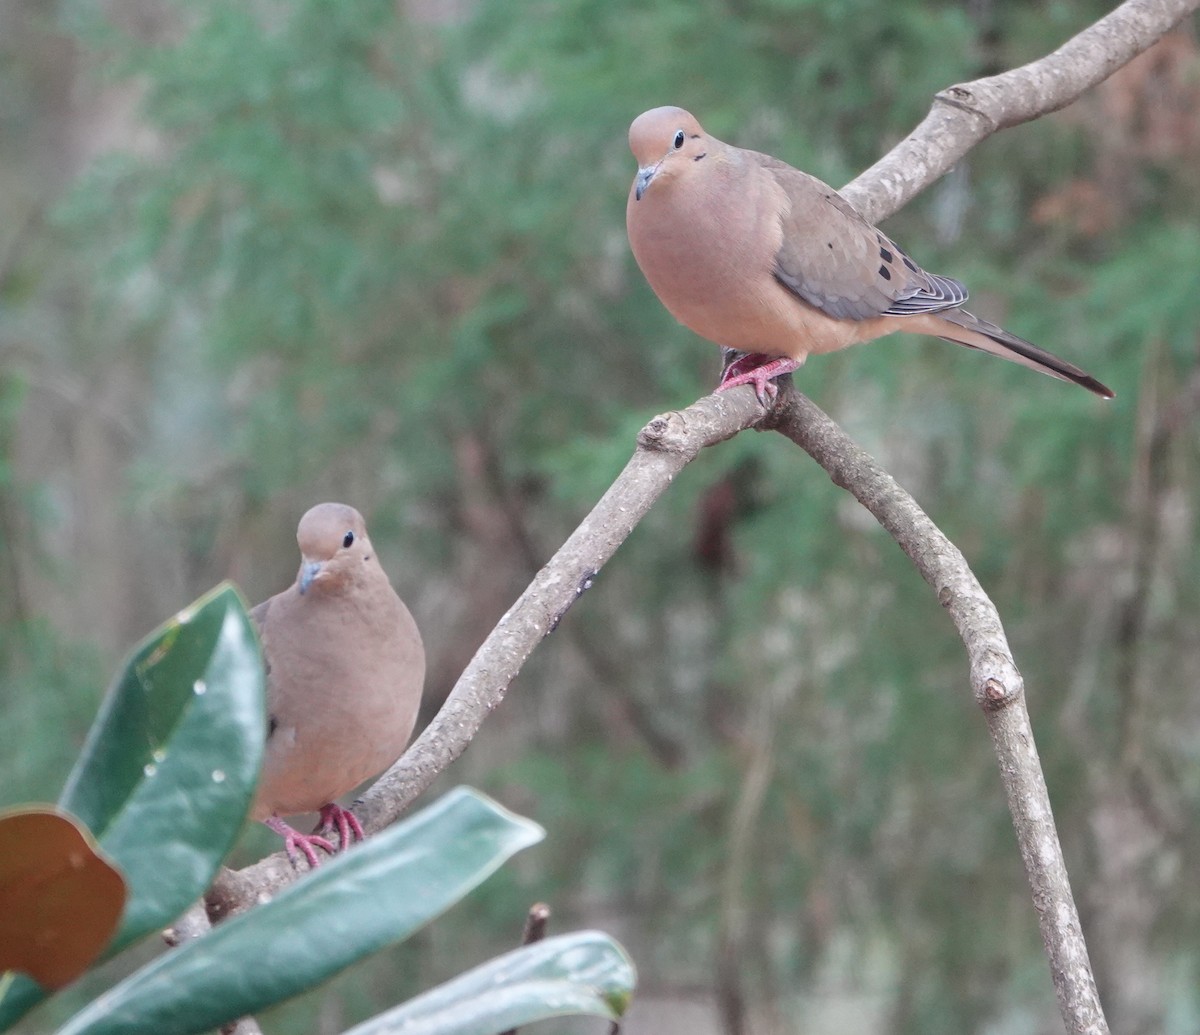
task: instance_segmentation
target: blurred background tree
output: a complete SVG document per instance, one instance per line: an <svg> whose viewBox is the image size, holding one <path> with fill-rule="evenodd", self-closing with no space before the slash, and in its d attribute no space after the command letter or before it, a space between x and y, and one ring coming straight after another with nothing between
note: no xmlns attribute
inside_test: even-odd
<svg viewBox="0 0 1200 1035"><path fill-rule="evenodd" d="M681 103L728 141L774 153L836 185L870 163L919 119L937 88L1036 58L1107 11L1109 2L849 0L569 0L555 5L454 0L8 0L0 9L0 528L4 540L0 696L11 747L0 756L0 803L54 796L119 654L160 619L226 575L259 600L292 578L296 516L323 497L358 505L431 650L428 711L436 708L478 643L623 464L641 423L710 389L718 353L672 322L637 273L624 238L628 122L648 106ZM638 959L642 981L628 1032L1056 1032L1059 1023L986 733L968 697L961 645L892 541L779 436L745 435L696 461L541 650L448 781L473 781L549 827L550 840L454 920L265 1019L270 1030L335 1032L396 999L511 945L529 900L548 898L566 926L599 925L619 936ZM1069 110L994 138L887 226L924 266L965 279L981 312L1087 368L1118 391L1115 403L946 344L897 338L810 363L797 383L882 460L965 552L1003 615L1026 680L1069 862L1114 1031L1192 1033L1200 1023L1200 700L1190 689L1199 660L1200 379L1200 67L1194 18ZM267 846L248 833L243 859Z"/></svg>

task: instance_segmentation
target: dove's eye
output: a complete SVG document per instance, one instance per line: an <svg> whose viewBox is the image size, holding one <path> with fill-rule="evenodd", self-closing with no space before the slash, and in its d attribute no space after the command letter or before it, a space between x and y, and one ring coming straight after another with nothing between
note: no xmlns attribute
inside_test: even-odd
<svg viewBox="0 0 1200 1035"><path fill-rule="evenodd" d="M674 137L673 143L674 149L681 149L685 140L685 134L683 130L678 130Z"/></svg>
<svg viewBox="0 0 1200 1035"><path fill-rule="evenodd" d="M343 548L348 548L355 542L355 536L353 531L347 531L343 539Z"/></svg>

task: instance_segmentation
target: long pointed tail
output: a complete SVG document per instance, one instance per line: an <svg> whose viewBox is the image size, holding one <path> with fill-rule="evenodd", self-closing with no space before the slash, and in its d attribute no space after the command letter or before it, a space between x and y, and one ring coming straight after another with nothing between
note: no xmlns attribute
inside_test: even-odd
<svg viewBox="0 0 1200 1035"><path fill-rule="evenodd" d="M960 309L950 309L924 318L931 325L931 332L947 341L988 352L1066 381L1077 384L1104 398L1113 398L1116 393L1078 367L999 327Z"/></svg>

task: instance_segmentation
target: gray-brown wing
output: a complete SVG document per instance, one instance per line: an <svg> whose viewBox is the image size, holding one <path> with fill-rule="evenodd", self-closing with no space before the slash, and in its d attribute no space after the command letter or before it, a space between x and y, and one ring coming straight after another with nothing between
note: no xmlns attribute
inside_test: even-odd
<svg viewBox="0 0 1200 1035"><path fill-rule="evenodd" d="M912 315L941 311L961 305L968 297L965 287L958 281L924 271L888 237L868 223L835 190L818 179L764 155L763 162L790 199L790 208L782 215L783 235L774 273L779 282L809 304L836 318L863 319L887 315Z"/></svg>

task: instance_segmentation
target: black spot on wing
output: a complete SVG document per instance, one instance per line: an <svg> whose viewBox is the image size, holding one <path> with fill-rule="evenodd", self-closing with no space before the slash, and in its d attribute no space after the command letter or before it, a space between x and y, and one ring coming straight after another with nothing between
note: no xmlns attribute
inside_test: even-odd
<svg viewBox="0 0 1200 1035"><path fill-rule="evenodd" d="M952 292L945 301L926 301L942 297L943 289L918 267L901 266L903 251L824 183L764 155L758 159L794 203L780 211L782 236L773 271L778 282L793 295L834 319L865 320L896 312L915 312L956 305Z"/></svg>
<svg viewBox="0 0 1200 1035"><path fill-rule="evenodd" d="M278 727L278 719L273 715L268 715L268 730L267 735L268 739L273 735Z"/></svg>
<svg viewBox="0 0 1200 1035"><path fill-rule="evenodd" d="M891 247L900 258L907 269L911 272L919 274L924 272L908 255L904 250L893 242L889 242Z"/></svg>

